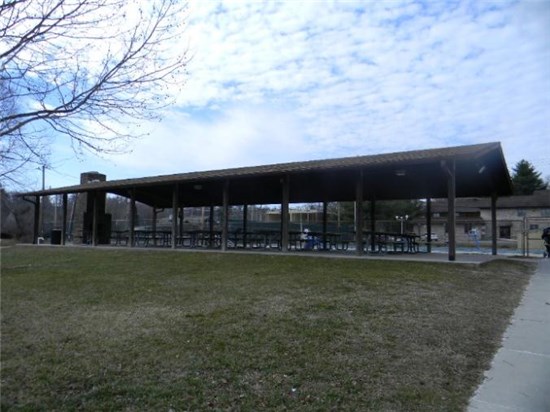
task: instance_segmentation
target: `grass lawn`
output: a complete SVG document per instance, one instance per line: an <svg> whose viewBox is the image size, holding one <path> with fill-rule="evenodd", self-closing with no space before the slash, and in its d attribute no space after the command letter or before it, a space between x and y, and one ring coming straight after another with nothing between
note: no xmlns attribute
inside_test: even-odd
<svg viewBox="0 0 550 412"><path fill-rule="evenodd" d="M14 247L1 250L1 301L2 333L1 410L73 410L178 411L193 410L416 411L463 411L489 363L533 269L529 264L502 260L481 266L417 263L312 257L155 251L99 250L80 248Z"/></svg>

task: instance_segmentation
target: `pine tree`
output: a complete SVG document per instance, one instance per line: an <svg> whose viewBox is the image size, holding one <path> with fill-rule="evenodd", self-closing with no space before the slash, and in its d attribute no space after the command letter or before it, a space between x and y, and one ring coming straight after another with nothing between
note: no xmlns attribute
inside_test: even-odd
<svg viewBox="0 0 550 412"><path fill-rule="evenodd" d="M514 190L514 195L531 195L536 190L542 190L546 189L546 185L541 178L541 173L536 171L533 165L529 162L525 160L520 160L513 169L512 181Z"/></svg>

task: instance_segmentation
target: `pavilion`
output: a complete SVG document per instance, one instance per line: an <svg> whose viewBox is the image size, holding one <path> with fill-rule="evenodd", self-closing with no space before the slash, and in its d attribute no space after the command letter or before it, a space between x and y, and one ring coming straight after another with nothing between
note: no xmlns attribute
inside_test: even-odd
<svg viewBox="0 0 550 412"><path fill-rule="evenodd" d="M363 202L371 202L371 231L374 232L374 203L383 200L426 199L428 235L430 232L430 199L446 198L448 202L448 260L456 260L455 219L455 198L460 197L487 197L491 199L492 221L492 253L497 254L496 205L498 197L512 195L512 184L500 143L490 143L382 154L276 164L108 181L95 181L73 186L28 192L21 195L35 205L34 239L38 238L38 224L40 213L40 200L42 196L59 195L63 196L62 244L65 244L68 194L87 193L92 225L91 244L98 245L100 218L98 200L107 193L119 195L130 199L132 211L137 201L154 208L172 208L174 217L182 207L222 207L221 251L227 250L228 234L228 212L230 206L242 205L246 211L246 205L281 204L281 250L289 251L289 204L322 202L324 206L324 228L326 228L326 212L328 202L345 201L356 201L356 224L355 245L364 245L364 230ZM134 246L134 214L130 212L129 246ZM172 220L171 246L176 249L177 219ZM357 253L362 254L364 248L356 247Z"/></svg>

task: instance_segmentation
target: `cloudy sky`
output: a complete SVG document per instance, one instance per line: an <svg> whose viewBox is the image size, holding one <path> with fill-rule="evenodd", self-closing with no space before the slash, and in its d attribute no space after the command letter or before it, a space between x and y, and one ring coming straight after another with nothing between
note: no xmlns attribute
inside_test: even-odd
<svg viewBox="0 0 550 412"><path fill-rule="evenodd" d="M302 1L290 0L281 2L245 1L191 1L186 38L181 40L180 47L188 47L193 58L189 64L185 87L160 123L145 125L151 135L134 142L126 154L103 158L88 157L75 160L68 146L57 145L52 163L56 170L47 172L46 185L54 187L78 183L79 172L97 170L114 179L282 162L382 153L498 141L502 143L509 169L522 159L528 160L547 178L550 173L550 0L526 1ZM41 182L37 171L36 186Z"/></svg>

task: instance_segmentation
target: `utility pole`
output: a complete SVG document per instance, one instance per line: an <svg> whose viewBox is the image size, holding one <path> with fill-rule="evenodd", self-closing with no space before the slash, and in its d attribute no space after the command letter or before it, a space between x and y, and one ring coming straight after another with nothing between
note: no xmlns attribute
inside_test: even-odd
<svg viewBox="0 0 550 412"><path fill-rule="evenodd" d="M40 226L39 224L40 229L41 237L44 237L44 204L45 204L44 200L44 196L40 196ZM42 191L46 190L45 189L45 170L46 166L43 164L41 168L42 174Z"/></svg>

